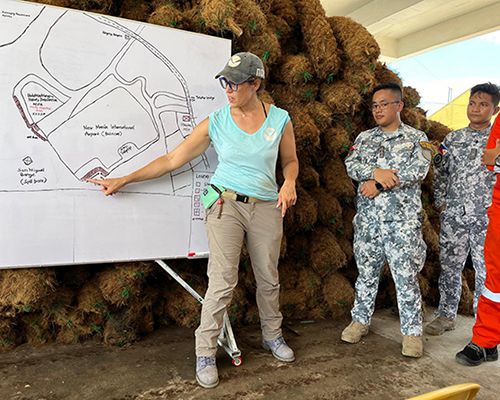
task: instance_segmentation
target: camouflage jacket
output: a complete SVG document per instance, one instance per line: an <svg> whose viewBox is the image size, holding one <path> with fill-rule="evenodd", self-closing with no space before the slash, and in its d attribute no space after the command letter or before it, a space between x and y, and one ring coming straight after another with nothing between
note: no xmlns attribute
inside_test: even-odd
<svg viewBox="0 0 500 400"><path fill-rule="evenodd" d="M357 211L359 215L386 221L420 218L422 209L421 196L421 182L425 177L429 168L432 154L428 140L424 133L403 123L394 133L386 133L379 127L359 133L345 161L348 175L353 179L361 183L368 180L373 179L373 173L376 168L395 169L400 180L400 185L390 190L383 191L372 200L359 194L361 185L358 186Z"/></svg>
<svg viewBox="0 0 500 400"><path fill-rule="evenodd" d="M461 215L486 215L486 209L491 205L492 193L495 178L494 174L481 164L482 155L488 139L490 128L480 131L467 127L452 132L447 135L440 146L437 154L434 158L434 195L436 207L440 208L445 206L446 213Z"/></svg>

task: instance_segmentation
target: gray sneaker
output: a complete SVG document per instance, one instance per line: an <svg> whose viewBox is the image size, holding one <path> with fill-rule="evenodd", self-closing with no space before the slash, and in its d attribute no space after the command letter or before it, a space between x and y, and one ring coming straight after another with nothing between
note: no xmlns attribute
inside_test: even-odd
<svg viewBox="0 0 500 400"><path fill-rule="evenodd" d="M425 327L424 332L429 335L436 336L442 335L444 332L449 331L455 329L455 320L450 319L442 316L439 316L430 323Z"/></svg>
<svg viewBox="0 0 500 400"><path fill-rule="evenodd" d="M282 335L276 339L267 341L268 340L263 340L262 345L265 350L270 350L275 358L283 362L294 362L295 358L293 350L287 345Z"/></svg>
<svg viewBox="0 0 500 400"><path fill-rule="evenodd" d="M196 359L196 379L199 385L205 388L214 388L218 385L219 381L218 374L215 357L210 357L198 356Z"/></svg>

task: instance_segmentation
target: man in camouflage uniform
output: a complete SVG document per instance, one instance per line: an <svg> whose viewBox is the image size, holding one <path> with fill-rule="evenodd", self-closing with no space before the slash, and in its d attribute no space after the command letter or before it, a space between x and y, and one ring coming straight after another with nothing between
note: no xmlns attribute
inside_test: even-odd
<svg viewBox="0 0 500 400"><path fill-rule="evenodd" d="M482 166L481 157L486 145L491 127L490 121L496 106L493 102L493 97L498 95L498 87L490 83L473 86L466 114L470 121L469 126L448 134L439 148L439 152L434 159L434 169L435 173L434 186L435 207L441 214L440 243L440 257L441 271L439 279L440 300L436 318L425 327L425 333L432 335L439 335L454 328L461 293L462 283L461 275L467 258L470 251L475 274L474 313L476 313L478 299L484 287L486 272L484 261L484 244L488 222L487 210L491 203L495 174Z"/></svg>
<svg viewBox="0 0 500 400"><path fill-rule="evenodd" d="M403 107L401 88L396 84L385 84L375 88L372 100L372 112L378 126L359 134L345 162L349 176L359 182L357 201L357 213L354 219L354 252L359 274L355 285L356 293L354 306L351 312L353 322L342 332L342 340L349 343L357 343L367 334L375 302L381 270L387 259L395 284L403 339L402 354L411 357L419 357L423 354L421 296L417 275L424 265L426 248L421 229L421 183L427 174L432 156L431 147L425 134L401 122L400 113Z"/></svg>
<svg viewBox="0 0 500 400"><path fill-rule="evenodd" d="M464 349L456 354L456 361L467 366L477 366L484 362L498 361L498 351L497 347L500 342L500 248L500 193L500 119L498 115L492 128L482 159L483 163L488 169L496 174L496 183L494 187L492 204L488 211L489 220L484 247L484 252L486 268L486 278L483 292L479 298L475 324L473 328L473 335L471 340ZM500 94L493 98L493 104L498 104L500 100ZM495 112L499 111L498 105Z"/></svg>

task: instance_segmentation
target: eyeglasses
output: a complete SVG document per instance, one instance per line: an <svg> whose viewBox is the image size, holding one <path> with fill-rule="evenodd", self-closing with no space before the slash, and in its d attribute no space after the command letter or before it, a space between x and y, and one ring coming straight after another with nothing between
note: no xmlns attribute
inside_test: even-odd
<svg viewBox="0 0 500 400"><path fill-rule="evenodd" d="M371 109L372 111L376 111L377 109L384 110L390 105L388 104L397 104L401 102L401 100L397 100L397 101L386 102L380 103L374 103L371 105Z"/></svg>
<svg viewBox="0 0 500 400"><path fill-rule="evenodd" d="M246 81L240 83L236 83L229 81L224 77L220 77L219 80L220 84L223 89L226 89L228 86L231 92L236 92L238 91L239 86L245 83L252 83L256 80L252 78L251 78Z"/></svg>

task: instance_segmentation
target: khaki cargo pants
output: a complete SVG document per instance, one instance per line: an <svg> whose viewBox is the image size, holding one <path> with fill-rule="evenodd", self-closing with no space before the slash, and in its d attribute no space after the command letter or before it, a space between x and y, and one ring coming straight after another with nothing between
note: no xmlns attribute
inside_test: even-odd
<svg viewBox="0 0 500 400"><path fill-rule="evenodd" d="M268 341L281 336L282 315L279 310L279 291L278 262L283 231L283 222L280 209L276 207L277 201L253 203L244 203L226 199L222 205L217 203L207 210L207 220L206 224L210 253L207 273L209 281L202 308L200 325L195 333L197 356L215 356L217 348L217 339L223 324L223 315L232 298L232 293L238 281L238 268L242 246L245 239L256 281L256 300L258 308L263 338ZM221 206L223 211L218 218Z"/></svg>

